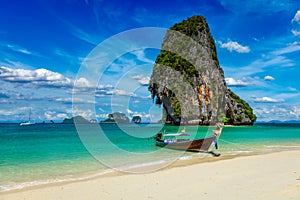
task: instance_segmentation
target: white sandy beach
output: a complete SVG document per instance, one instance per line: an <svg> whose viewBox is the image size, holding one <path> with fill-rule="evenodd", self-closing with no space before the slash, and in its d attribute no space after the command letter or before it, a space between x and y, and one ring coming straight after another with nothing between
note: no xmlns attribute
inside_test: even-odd
<svg viewBox="0 0 300 200"><path fill-rule="evenodd" d="M0 194L1 199L5 200L16 199L40 199L109 199L201 199L239 199L246 200L251 199L278 200L291 199L300 200L300 151L287 151L269 154L241 157L225 160L219 160L215 162L209 162L170 168L147 174L128 174L104 177L83 181L32 188L6 193Z"/></svg>

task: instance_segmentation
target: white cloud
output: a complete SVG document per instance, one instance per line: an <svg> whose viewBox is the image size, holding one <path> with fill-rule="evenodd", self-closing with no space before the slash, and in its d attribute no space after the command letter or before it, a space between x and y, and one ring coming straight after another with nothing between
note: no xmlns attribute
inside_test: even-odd
<svg viewBox="0 0 300 200"><path fill-rule="evenodd" d="M275 66L273 65L277 66L290 67L295 65L293 61L283 56L278 56L273 58L272 58L268 60L259 60L254 62L253 65L261 65L262 69L263 68L271 66Z"/></svg>
<svg viewBox="0 0 300 200"><path fill-rule="evenodd" d="M28 86L44 87L49 88L53 87L56 88L66 88L73 89L72 91L66 90L66 92L72 94L76 92L78 93L83 92L91 92L92 89L96 89L97 87L92 85L88 79L81 77L75 80L75 81L59 73L48 70L42 68L34 70L22 69L15 69L7 67L2 66L0 69L0 76L1 80L8 82L20 84L25 85L23 84L28 84ZM77 86L73 88L75 82ZM100 88L103 86L97 86Z"/></svg>
<svg viewBox="0 0 300 200"><path fill-rule="evenodd" d="M0 109L0 115L5 116L12 116L16 115L16 116L21 113L24 112L24 109L19 108L17 109L13 109L9 110L5 109L1 110L3 109ZM27 111L27 113L29 109L28 107Z"/></svg>
<svg viewBox="0 0 300 200"><path fill-rule="evenodd" d="M81 29L77 27L72 24L65 21L64 22L70 27L71 31L70 31L72 35L73 35L77 38L94 46L98 45L99 44L101 40L99 38L95 37L90 34L87 33Z"/></svg>
<svg viewBox="0 0 300 200"><path fill-rule="evenodd" d="M103 91L95 96L100 97L107 95L111 95L122 96L136 96L133 92L129 92L124 90L116 89L114 90L107 90Z"/></svg>
<svg viewBox="0 0 300 200"><path fill-rule="evenodd" d="M7 58L3 59L3 61L0 61L0 66L13 66L15 69L20 68L20 69L29 68L27 69L31 68L31 66L23 63L19 61L14 61L18 59L16 58L11 58L11 56L10 55L6 55Z"/></svg>
<svg viewBox="0 0 300 200"><path fill-rule="evenodd" d="M95 87L85 78L81 77L81 78L76 79L74 83L74 85L77 87L84 88L88 88Z"/></svg>
<svg viewBox="0 0 300 200"><path fill-rule="evenodd" d="M108 108L113 107L124 107L124 105L122 104L110 103L112 104L106 103L101 103L103 104L99 104L98 106L105 107L110 107ZM101 109L100 107L99 110ZM103 113L103 108L102 111Z"/></svg>
<svg viewBox="0 0 300 200"><path fill-rule="evenodd" d="M270 76L266 76L265 75L264 80L269 81L274 81L276 79L274 77Z"/></svg>
<svg viewBox="0 0 300 200"><path fill-rule="evenodd" d="M44 114L44 118L45 116L46 120L62 120L69 117L68 114L64 113L59 113L52 111L46 111Z"/></svg>
<svg viewBox="0 0 300 200"><path fill-rule="evenodd" d="M131 109L126 109L126 111L129 115L133 114L133 111L129 110Z"/></svg>
<svg viewBox="0 0 300 200"><path fill-rule="evenodd" d="M298 90L297 89L292 87L290 87L286 88L290 91L294 92Z"/></svg>
<svg viewBox="0 0 300 200"><path fill-rule="evenodd" d="M284 102L284 99L276 99L268 97L264 97L258 98L254 97L252 98L255 103L280 103Z"/></svg>
<svg viewBox="0 0 300 200"><path fill-rule="evenodd" d="M33 53L28 50L19 46L15 45L7 44L7 47L12 50L16 52L22 53L25 54L30 55Z"/></svg>
<svg viewBox="0 0 300 200"><path fill-rule="evenodd" d="M132 111L128 109L126 109L127 114L132 117L135 116L140 116L142 118L142 122L143 120L148 121L151 119L149 118L153 118L155 117L151 114L143 112Z"/></svg>
<svg viewBox="0 0 300 200"><path fill-rule="evenodd" d="M114 88L114 86L110 85L110 84L94 86L88 80L84 78L81 78L81 80L76 80L76 85L74 85L74 87L69 90L66 90L66 93L75 95L84 94L89 96L102 97L107 95L111 95Z"/></svg>
<svg viewBox="0 0 300 200"><path fill-rule="evenodd" d="M1 106L0 112L1 120L2 121L6 121L4 120L11 121L17 121L21 120L28 119L28 112L31 107L18 107L14 106L13 108L9 109L5 108L2 104ZM36 112L32 112L32 118L35 118L36 114Z"/></svg>
<svg viewBox="0 0 300 200"><path fill-rule="evenodd" d="M106 113L102 113L104 114L97 114L96 117L101 119L105 119L109 117L107 116L110 114Z"/></svg>
<svg viewBox="0 0 300 200"><path fill-rule="evenodd" d="M300 115L300 108L299 106L291 105L274 105L270 106L270 104L263 104L263 107L258 107L254 108L254 112L257 116L259 121L265 121L278 120L283 121L299 119Z"/></svg>
<svg viewBox="0 0 300 200"><path fill-rule="evenodd" d="M276 94L276 98L284 99L290 102L292 101L297 102L298 102L300 95L299 91L298 93L296 88L284 87L283 88L286 92L287 93L282 93Z"/></svg>
<svg viewBox="0 0 300 200"><path fill-rule="evenodd" d="M295 15L293 19L292 18L292 22L296 23L300 25L300 10L298 10Z"/></svg>
<svg viewBox="0 0 300 200"><path fill-rule="evenodd" d="M0 42L0 46L3 47L2 52L3 54L6 50L6 54L7 53L5 57L11 57L15 52L27 55L35 56L39 57L43 57L43 56L36 52L32 51L29 50L19 45L11 43L7 43L3 42L1 44ZM12 56L16 58L18 57ZM12 51L14 52L11 52Z"/></svg>
<svg viewBox="0 0 300 200"><path fill-rule="evenodd" d="M84 103L95 104L96 102L92 100L88 100L79 98L56 98L55 101L65 103L71 103L69 104L74 103Z"/></svg>
<svg viewBox="0 0 300 200"><path fill-rule="evenodd" d="M264 72L266 68L271 67L290 67L295 66L295 62L293 60L286 58L288 57L278 55L274 56L274 54L269 55L271 56L267 56L263 58L256 60L248 65L249 66L242 67L237 70L237 68L229 67L224 67L225 70L228 74L230 72L229 76L233 76L244 77L251 76L258 73Z"/></svg>
<svg viewBox="0 0 300 200"><path fill-rule="evenodd" d="M266 0L262 1L260 0L244 1L241 4L241 0L229 0L231 1L225 0L220 0L221 5L227 10L234 13L239 14L243 13L243 15L246 13L252 13L259 12L263 13L268 14L278 13L284 11L289 11L293 8L298 5L296 1L292 1L272 0Z"/></svg>
<svg viewBox="0 0 300 200"><path fill-rule="evenodd" d="M114 88L114 86L110 84L105 84L107 85L99 85L98 84L97 89L102 90L100 89L105 89L109 88L110 89Z"/></svg>
<svg viewBox="0 0 300 200"><path fill-rule="evenodd" d="M91 109L87 109L85 110L79 109L75 107L72 108L74 109L68 110L67 109L67 113L72 113L73 116L75 116L79 115L83 117L88 120L94 118L95 118L95 111L94 113Z"/></svg>
<svg viewBox="0 0 300 200"><path fill-rule="evenodd" d="M0 103L10 103L11 101L7 99L0 99Z"/></svg>
<svg viewBox="0 0 300 200"><path fill-rule="evenodd" d="M291 31L294 36L300 36L300 31L299 31L292 29Z"/></svg>
<svg viewBox="0 0 300 200"><path fill-rule="evenodd" d="M249 85L249 83L242 80L237 80L233 78L225 78L225 80L228 86L235 87L245 87Z"/></svg>
<svg viewBox="0 0 300 200"><path fill-rule="evenodd" d="M108 95L112 95L113 92L112 92L114 88L115 87L109 84L106 85L99 85L96 90L92 91L89 91L89 94L93 94L90 92L95 92L95 97L102 97Z"/></svg>
<svg viewBox="0 0 300 200"><path fill-rule="evenodd" d="M136 76L132 76L131 78L138 81L142 86L148 86L150 81L150 77L146 77L141 75L134 75Z"/></svg>
<svg viewBox="0 0 300 200"><path fill-rule="evenodd" d="M250 52L250 48L247 46L243 46L237 42L231 41L226 42L228 43L223 43L220 41L218 42L221 48L224 48L230 51L230 52L235 51L239 53L248 53Z"/></svg>
<svg viewBox="0 0 300 200"><path fill-rule="evenodd" d="M2 66L1 68L0 66L0 78L5 81L11 82L24 83L31 83L37 86L54 87L70 87L72 84L72 80L62 75L62 74L44 69L43 68L34 70L18 69L14 69L7 67Z"/></svg>
<svg viewBox="0 0 300 200"><path fill-rule="evenodd" d="M134 93L123 90L117 89L113 91L114 96L115 95L124 96L136 96Z"/></svg>
<svg viewBox="0 0 300 200"><path fill-rule="evenodd" d="M271 54L280 55L291 53L295 52L300 50L300 43L298 42L294 42L290 44L289 43L287 47L279 49L275 51L271 52ZM299 31L299 35L300 37L300 33Z"/></svg>
<svg viewBox="0 0 300 200"><path fill-rule="evenodd" d="M62 49L57 48L54 50L54 54L56 54L56 55L61 57L66 60L68 60L68 63L77 65L81 65L81 64L84 59L83 57L80 57L73 54L71 54Z"/></svg>
<svg viewBox="0 0 300 200"><path fill-rule="evenodd" d="M291 113L289 114L295 116L296 119L299 119L300 113L300 107L294 106L293 106L289 113Z"/></svg>
<svg viewBox="0 0 300 200"><path fill-rule="evenodd" d="M134 59L130 59L125 57L119 57L118 60L113 63L112 62L106 70L106 72L110 73L114 73L118 75L123 74L126 72L127 72L135 66L137 66L137 64L135 60ZM108 74L111 75L113 74Z"/></svg>
<svg viewBox="0 0 300 200"><path fill-rule="evenodd" d="M142 50L137 50L130 53L134 54L137 58L137 59L143 62L150 63L154 64L154 61L147 58L145 54L144 50L140 49Z"/></svg>

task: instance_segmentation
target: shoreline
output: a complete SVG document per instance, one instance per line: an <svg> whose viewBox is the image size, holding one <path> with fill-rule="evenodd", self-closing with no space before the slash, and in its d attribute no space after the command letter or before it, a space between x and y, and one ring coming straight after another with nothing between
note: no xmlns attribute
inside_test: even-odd
<svg viewBox="0 0 300 200"><path fill-rule="evenodd" d="M11 199L91 199L99 198L104 199L167 199L171 197L174 199L191 198L212 199L224 199L224 197L232 199L288 199L297 199L300 195L300 150L294 151L282 151L265 154L219 158L203 162L190 164L190 161L185 162L177 162L173 165L161 170L150 173L138 174L127 174L115 172L106 175L85 180L39 186L1 193L2 199L6 200Z"/></svg>
<svg viewBox="0 0 300 200"><path fill-rule="evenodd" d="M181 157L177 159L164 167L165 163L153 164L140 166L134 167L130 167L130 170L134 169L137 173L130 173L118 170L110 169L95 171L83 174L75 175L70 178L70 176L66 176L70 179L63 179L65 176L57 178L52 182L48 180L40 181L40 184L32 185L28 185L21 188L16 188L5 190L0 191L0 195L6 195L22 193L28 191L43 189L50 187L58 187L71 184L79 184L82 182L87 182L95 180L99 180L104 179L108 177L115 177L135 175L144 175L171 170L171 169L182 168L198 165L210 163L215 163L224 161L250 157L257 156L261 156L279 153L286 152L300 152L300 149L286 149L288 150L280 149L277 150L257 152L249 152L237 154L229 154L221 155L220 157L208 156L204 152L205 157L188 157L190 158ZM148 169L155 168L160 165L164 166L158 170L152 171ZM37 180L33 182L38 182Z"/></svg>
<svg viewBox="0 0 300 200"><path fill-rule="evenodd" d="M215 162L232 159L240 157L246 157L250 156L268 154L273 152L267 152L263 153L255 152L247 153L231 154L221 155L220 157L216 157L210 154L211 153L201 152L201 156L197 153L193 156L182 156L175 160L164 160L153 163L143 163L139 165L132 166L119 169L103 169L89 172L81 174L61 176L53 179L37 180L30 182L25 182L16 184L21 186L17 186L13 188L6 190L0 190L0 194L7 194L25 191L34 189L43 188L51 186L68 184L73 183L103 178L108 177L120 176L134 174L147 174L154 173L157 171L162 171L174 168L189 166L198 164ZM152 170L159 168L158 170Z"/></svg>

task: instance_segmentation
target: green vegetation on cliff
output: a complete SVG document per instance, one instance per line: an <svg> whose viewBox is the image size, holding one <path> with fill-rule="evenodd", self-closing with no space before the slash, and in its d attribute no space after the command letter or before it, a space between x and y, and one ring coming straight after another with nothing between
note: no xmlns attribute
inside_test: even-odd
<svg viewBox="0 0 300 200"><path fill-rule="evenodd" d="M255 122L257 118L255 114L254 114L252 109L248 103L240 98L239 96L234 93L229 89L228 88L228 92L231 97L236 101L239 106L241 106L243 114L244 113L246 114L244 115L252 121L250 122ZM238 118L237 118L238 121L242 119Z"/></svg>
<svg viewBox="0 0 300 200"><path fill-rule="evenodd" d="M201 32L205 32L209 33L209 27L207 23L205 18L202 16L193 16L185 20L184 19L181 23L177 23L172 27L169 29L172 30L180 32L190 37L194 37L198 35ZM211 57L218 66L219 64L217 56L215 42L211 34L208 34L208 38L210 43L211 53Z"/></svg>
<svg viewBox="0 0 300 200"><path fill-rule="evenodd" d="M192 38L197 36L201 32L203 31L207 33L209 40L211 51L211 57L217 66L219 66L216 50L215 42L213 38L209 32L209 28L204 17L202 16L193 16L187 20L183 20L181 23L177 23L169 30L177 31L183 34ZM164 50L161 50L160 54L156 57L156 64L160 64L171 67L183 74L186 79L189 79L194 76L199 77L199 72L194 65L189 62L185 59L175 53ZM178 49L185 48L184 40L183 44L172 48L178 52Z"/></svg>
<svg viewBox="0 0 300 200"><path fill-rule="evenodd" d="M156 64L160 64L171 67L183 74L186 79L190 79L190 77L198 76L198 72L196 68L190 63L186 60L184 59L180 56L172 52L167 51L165 50L161 50L160 54L157 56L156 60Z"/></svg>

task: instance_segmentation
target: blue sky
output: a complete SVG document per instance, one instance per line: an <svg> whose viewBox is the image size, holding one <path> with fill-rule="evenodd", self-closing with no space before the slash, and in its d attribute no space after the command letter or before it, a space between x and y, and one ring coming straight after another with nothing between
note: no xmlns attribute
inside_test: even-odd
<svg viewBox="0 0 300 200"><path fill-rule="evenodd" d="M46 1L42 0L22 1L1 1L0 12L0 121L13 121L18 122L26 119L30 108L32 109L32 117L36 122L53 120L58 122L79 113L89 119L93 118L102 119L109 113L113 111L125 112L128 116L141 115L144 121L157 121L160 117L160 109L154 106L147 90L147 85L156 55L160 52L156 49L143 49L128 53L120 57L107 67L96 88L96 98L86 99L76 97L73 101L79 104L92 104L95 108L81 106L72 108L72 103L73 85L82 63L92 50L102 42L124 31L137 28L149 27L168 28L177 23L194 15L203 15L207 20L216 43L220 65L224 69L227 85L235 92L252 106L259 121L300 119L300 88L299 84L300 66L300 5L298 0L252 0L240 2L236 0L178 0L150 1L84 0ZM90 91L95 87L88 78L77 77L77 83L83 91ZM156 38L161 44L163 35Z"/></svg>

